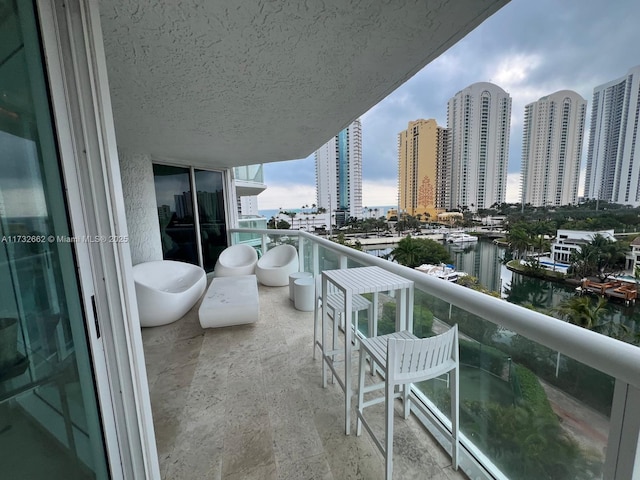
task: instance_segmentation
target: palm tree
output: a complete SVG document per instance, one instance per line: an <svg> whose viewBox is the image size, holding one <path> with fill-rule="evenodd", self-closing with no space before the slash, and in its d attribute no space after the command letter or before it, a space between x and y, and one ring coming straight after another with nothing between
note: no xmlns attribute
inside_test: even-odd
<svg viewBox="0 0 640 480"><path fill-rule="evenodd" d="M544 234L535 234L531 236L531 241L533 248L534 252L537 252L541 254L549 250L550 248L550 241L545 238ZM539 262L539 256L538 259Z"/></svg>
<svg viewBox="0 0 640 480"><path fill-rule="evenodd" d="M596 330L604 325L600 322L600 318L606 310L607 301L603 298L599 298L597 303L594 305L590 298L586 296L580 296L578 297L572 297L562 303L554 309L561 317L570 323L592 330Z"/></svg>
<svg viewBox="0 0 640 480"><path fill-rule="evenodd" d="M401 240L396 247L392 250L390 254L397 263L413 268L414 267L420 265L420 246L409 236Z"/></svg>
<svg viewBox="0 0 640 480"><path fill-rule="evenodd" d="M609 276L616 267L620 267L624 260L627 247L621 242L613 241L597 233L593 238L590 243L581 245L579 251L574 251L570 258L575 270L580 276L584 277L592 275L597 275L602 282Z"/></svg>
<svg viewBox="0 0 640 480"><path fill-rule="evenodd" d="M513 227L510 231L507 236L507 240L510 245L512 250L515 251L518 258L522 258L528 249L530 244L530 237L528 233L523 229L519 227Z"/></svg>
<svg viewBox="0 0 640 480"><path fill-rule="evenodd" d="M596 269L594 254L595 252L588 244L581 247L581 248L573 251L570 256L570 261L573 271L577 277L584 278L590 276Z"/></svg>

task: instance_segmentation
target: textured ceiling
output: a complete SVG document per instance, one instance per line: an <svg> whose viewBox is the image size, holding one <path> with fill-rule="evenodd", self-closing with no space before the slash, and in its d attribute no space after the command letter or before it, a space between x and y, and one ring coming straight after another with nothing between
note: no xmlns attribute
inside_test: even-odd
<svg viewBox="0 0 640 480"><path fill-rule="evenodd" d="M118 144L127 150L202 164L228 166L270 162L306 157L354 119L368 110L509 0L388 0L306 0L273 1L99 0Z"/></svg>

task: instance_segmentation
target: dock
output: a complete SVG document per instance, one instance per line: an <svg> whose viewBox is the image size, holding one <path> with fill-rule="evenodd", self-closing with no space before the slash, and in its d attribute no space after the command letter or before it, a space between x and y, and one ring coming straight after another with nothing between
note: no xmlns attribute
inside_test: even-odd
<svg viewBox="0 0 640 480"><path fill-rule="evenodd" d="M630 283L617 280L613 280L605 282L594 282L584 278L581 285L579 288L581 293L590 293L609 298L617 298L623 300L627 306L631 304L634 304L638 294L636 285Z"/></svg>

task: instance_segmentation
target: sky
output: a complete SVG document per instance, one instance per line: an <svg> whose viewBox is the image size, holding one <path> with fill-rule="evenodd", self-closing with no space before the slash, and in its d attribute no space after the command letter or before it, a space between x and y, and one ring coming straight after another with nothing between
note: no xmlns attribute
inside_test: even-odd
<svg viewBox="0 0 640 480"><path fill-rule="evenodd" d="M638 34L640 15L640 0L512 0L468 35L361 116L363 143L363 206L397 205L397 135L413 120L435 118L439 126L446 126L447 101L459 91L476 82L487 81L496 84L508 92L512 98L512 112L506 202L519 202L522 130L525 105L560 90L574 90L587 100L586 131L581 169L580 193L583 185L593 88L625 75L630 68L640 64L640 44ZM295 208L316 203L314 157L304 159L264 164L266 189L258 198L259 209Z"/></svg>

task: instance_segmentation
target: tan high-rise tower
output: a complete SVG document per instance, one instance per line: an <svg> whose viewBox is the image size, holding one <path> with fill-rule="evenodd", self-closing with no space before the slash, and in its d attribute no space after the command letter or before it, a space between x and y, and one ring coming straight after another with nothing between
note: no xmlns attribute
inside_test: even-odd
<svg viewBox="0 0 640 480"><path fill-rule="evenodd" d="M399 195L399 206L400 212L415 216L428 214L428 218L435 219L438 213L443 211L447 208L450 185L450 162L451 154L449 138L449 129L438 126L435 120L431 119L427 120L421 119L409 122L407 130L398 134Z"/></svg>

